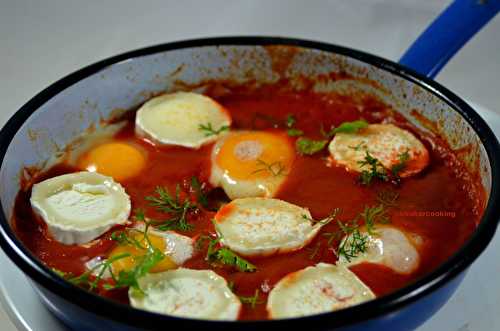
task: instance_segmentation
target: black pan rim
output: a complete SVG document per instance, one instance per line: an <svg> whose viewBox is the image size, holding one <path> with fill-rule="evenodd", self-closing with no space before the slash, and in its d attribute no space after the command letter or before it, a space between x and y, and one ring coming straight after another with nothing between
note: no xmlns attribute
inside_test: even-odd
<svg viewBox="0 0 500 331"><path fill-rule="evenodd" d="M140 328L158 329L165 323L174 328L197 329L208 327L220 328L224 330L253 330L257 327L267 327L280 330L291 327L306 327L313 330L344 326L367 321L402 308L433 292L464 272L486 247L493 237L500 217L500 188L496 185L492 185L490 196L481 222L471 238L450 258L434 271L415 282L389 295L343 310L306 317L281 320L232 322L197 320L167 316L139 310L101 297L70 284L54 274L31 254L15 236L4 213L0 213L0 245L13 262L40 286L87 311L91 312L101 317ZM339 54L367 63L417 84L447 103L467 121L481 140L490 160L492 183L498 182L500 173L500 146L494 134L481 117L465 102L456 95L436 82L410 69L389 60L357 50L322 42L290 38L265 36L228 36L180 41L162 44L131 51L102 60L70 74L54 83L33 97L14 114L0 131L0 161L2 165L8 147L15 134L24 123L40 106L71 85L114 64L127 60L172 50L208 46L256 46L273 45L296 46Z"/></svg>

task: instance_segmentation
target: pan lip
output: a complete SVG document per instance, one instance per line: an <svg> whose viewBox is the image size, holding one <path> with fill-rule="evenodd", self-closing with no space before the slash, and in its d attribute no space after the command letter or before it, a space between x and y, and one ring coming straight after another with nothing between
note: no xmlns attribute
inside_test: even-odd
<svg viewBox="0 0 500 331"><path fill-rule="evenodd" d="M33 97L14 114L0 131L0 162L3 166L5 154L14 136L27 119L42 105L67 88L107 67L121 62L168 51L209 46L258 46L273 45L292 46L323 51L342 55L376 67L416 84L445 102L465 119L479 138L488 155L492 182L491 192L481 221L471 238L452 256L435 270L413 283L386 296L335 312L330 312L312 316L280 320L232 322L197 320L168 316L140 310L101 297L70 284L57 276L31 254L16 237L3 212L0 213L0 245L12 261L38 285L85 310L103 318L141 328L157 329L161 327L163 322L168 322L173 328L178 326L188 329L199 329L203 327L212 327L225 329L250 330L260 326L281 329L304 326L312 330L337 327L364 322L402 308L428 295L445 285L467 269L486 247L494 236L500 216L500 187L492 184L500 180L500 146L494 134L481 117L462 99L438 83L404 66L371 54L349 48L316 41L291 38L264 36L227 36L179 41L156 45L127 52L97 62L74 72L55 82Z"/></svg>

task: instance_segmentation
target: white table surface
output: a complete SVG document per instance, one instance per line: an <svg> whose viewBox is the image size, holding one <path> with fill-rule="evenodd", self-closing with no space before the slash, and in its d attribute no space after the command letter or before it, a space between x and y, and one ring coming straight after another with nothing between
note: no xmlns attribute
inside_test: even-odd
<svg viewBox="0 0 500 331"><path fill-rule="evenodd" d="M449 2L444 0L413 1L409 0L311 0L213 0L207 1L181 0L136 1L132 0L108 1L38 0L0 0L0 126L4 123L17 109L36 93L63 76L95 61L129 50L154 44L184 39L222 35L277 35L311 39L334 43L364 50L396 61L419 34ZM500 114L500 16L498 16L478 34L450 61L437 80L464 98L480 104ZM469 330L466 319L467 312L444 311L440 313L462 321L457 324L460 331ZM16 331L0 307L0 331ZM500 117L490 116L493 125L500 124ZM494 329L485 325L483 329L469 329L473 331L489 331ZM500 292L495 301L488 304L499 304ZM466 300L458 294L453 300ZM33 298L26 298L28 306ZM425 331L438 331L424 327Z"/></svg>

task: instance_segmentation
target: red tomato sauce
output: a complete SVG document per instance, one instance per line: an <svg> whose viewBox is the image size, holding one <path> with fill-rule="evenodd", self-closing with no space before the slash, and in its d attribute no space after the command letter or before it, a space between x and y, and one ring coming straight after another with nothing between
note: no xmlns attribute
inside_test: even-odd
<svg viewBox="0 0 500 331"><path fill-rule="evenodd" d="M320 129L363 118L372 123L386 121L395 123L414 132L429 149L431 162L423 172L413 177L403 179L400 185L378 182L366 187L357 183L357 174L347 172L344 168L328 165L326 150L312 156L296 156L291 172L276 197L309 209L316 220L325 217L335 208L341 208L340 221L350 221L367 206L377 205L377 195L382 190L393 190L399 194L397 207L388 210L392 225L420 236L423 241L419 249L420 263L419 269L409 275L401 275L384 266L365 263L350 268L378 296L387 294L412 282L434 269L452 255L471 235L479 221L484 203L477 185L448 147L441 142L421 134L380 101L368 96L354 99L346 96L317 94L307 91L290 91L276 84L258 88L237 87L224 89L222 94L219 87L208 90L207 94L212 96L230 112L233 120L232 129L263 130L282 127L288 114L293 114L297 119L296 127L312 138L321 139ZM181 185L184 196L194 198L189 182L196 175L209 191L211 145L195 150L177 147L156 147L134 136L134 124L132 118L126 127L115 136L116 140L131 141L140 144L147 153L148 165L142 174L132 179L121 182L130 196L134 208L143 208L149 217L163 219L168 218L148 205L144 197L152 194L156 186L166 186L172 193L177 183ZM258 288L261 295L255 308L244 303L240 320L267 319L265 305L268 293L275 283L287 274L321 262L336 263L335 248L339 245L338 239L329 246L325 233L338 230L338 225L333 222L324 227L319 235L305 248L295 252L276 256L249 259L258 269L252 273L239 272L229 268L215 268L205 261L206 248L196 253L194 257L185 263L184 267L196 269L212 269L234 284L233 292L241 296L252 296ZM29 188L17 196L14 215L16 233L29 250L49 267L79 275L85 271L84 263L94 257L107 254L117 244L110 238L111 230L88 246L64 245L50 238L44 223L33 214L29 201L30 193ZM215 213L203 208L188 216L188 221L196 226L194 230L183 234L193 237L216 232L211 222ZM400 211L454 211L455 217L421 217L401 216ZM38 177L36 181L78 170L66 164L60 164ZM126 290L107 291L101 288L98 293L124 303L128 302ZM209 194L209 199L222 195L218 192Z"/></svg>

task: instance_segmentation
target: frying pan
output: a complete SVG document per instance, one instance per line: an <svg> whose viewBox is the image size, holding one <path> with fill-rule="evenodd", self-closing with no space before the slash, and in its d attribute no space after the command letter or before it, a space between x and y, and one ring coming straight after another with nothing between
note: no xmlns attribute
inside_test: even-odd
<svg viewBox="0 0 500 331"><path fill-rule="evenodd" d="M413 330L436 312L449 299L465 276L467 269L486 247L495 233L500 215L500 145L487 125L467 103L432 79L459 48L500 10L500 0L457 0L450 5L407 51L398 64L357 50L313 41L271 37L227 37L182 41L145 48L116 56L91 65L67 76L42 91L17 111L0 132L0 205L0 245L13 262L28 276L40 298L53 313L72 329L77 330L240 330L288 330L297 328L311 330ZM484 214L478 228L462 248L441 266L421 279L391 294L344 310L307 317L283 320L242 322L205 321L171 317L139 310L103 298L67 283L55 275L28 251L16 237L10 223L16 195L20 188L20 177L29 177L30 169L47 167L62 150L90 127L100 128L107 119L113 118L119 109L131 109L142 103L152 93L179 88L178 82L195 85L207 80L229 79L242 83L249 81L268 83L280 78L294 79L302 75L312 79L332 72L349 74L353 79L318 83L318 89L340 93L366 93L375 95L397 110L419 129L441 137L454 149L468 146L467 153L461 154L463 161L484 187L487 198Z"/></svg>

